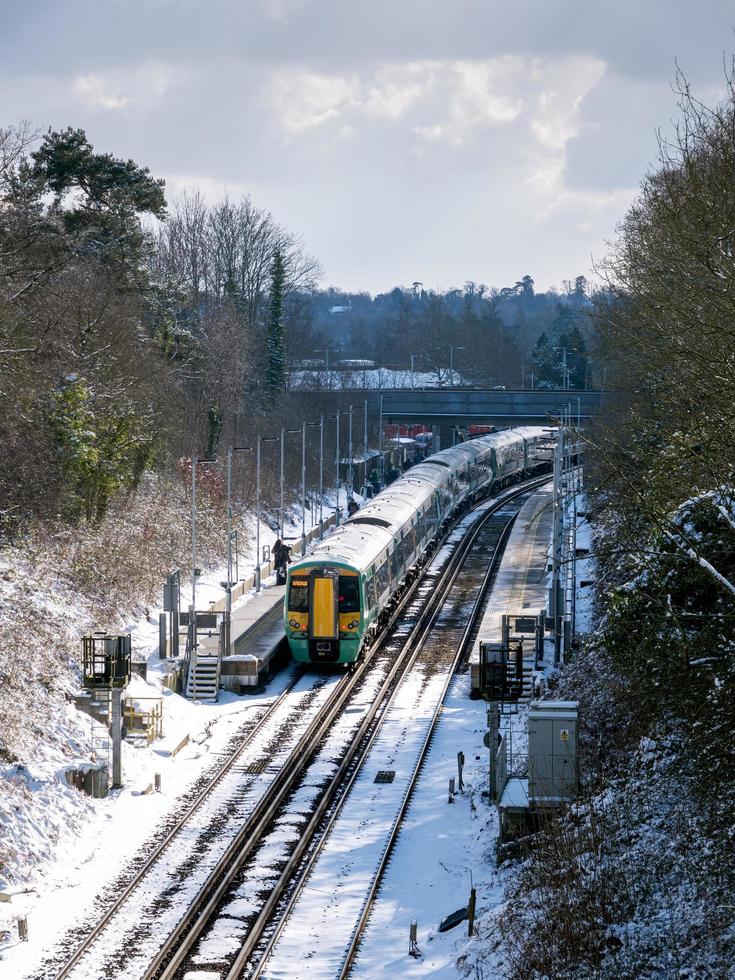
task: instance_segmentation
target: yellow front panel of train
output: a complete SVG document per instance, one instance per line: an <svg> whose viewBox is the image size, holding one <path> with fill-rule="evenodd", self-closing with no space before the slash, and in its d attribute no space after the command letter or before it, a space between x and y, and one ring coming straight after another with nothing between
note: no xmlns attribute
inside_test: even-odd
<svg viewBox="0 0 735 980"><path fill-rule="evenodd" d="M320 638L337 638L335 609L334 578L314 578L313 587L312 636Z"/></svg>

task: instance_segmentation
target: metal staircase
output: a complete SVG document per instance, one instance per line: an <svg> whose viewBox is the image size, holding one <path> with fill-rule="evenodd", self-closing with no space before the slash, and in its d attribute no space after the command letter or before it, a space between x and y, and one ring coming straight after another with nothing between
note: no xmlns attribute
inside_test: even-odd
<svg viewBox="0 0 735 980"><path fill-rule="evenodd" d="M220 658L218 653L198 652L190 658L186 688L186 697L193 700L217 702L220 677Z"/></svg>
<svg viewBox="0 0 735 980"><path fill-rule="evenodd" d="M194 646L191 624L187 633L186 656L187 662L186 697L192 700L214 702L218 701L222 658L224 654L225 637L221 619L208 622L203 626L201 622L203 617L200 613L197 618L198 632Z"/></svg>

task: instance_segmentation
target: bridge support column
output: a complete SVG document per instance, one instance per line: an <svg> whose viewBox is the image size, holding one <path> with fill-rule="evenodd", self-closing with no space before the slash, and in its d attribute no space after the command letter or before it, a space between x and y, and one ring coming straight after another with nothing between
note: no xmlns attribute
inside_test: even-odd
<svg viewBox="0 0 735 980"><path fill-rule="evenodd" d="M453 443L453 426L447 422L443 422L438 426L439 434L439 449L447 449L452 447Z"/></svg>

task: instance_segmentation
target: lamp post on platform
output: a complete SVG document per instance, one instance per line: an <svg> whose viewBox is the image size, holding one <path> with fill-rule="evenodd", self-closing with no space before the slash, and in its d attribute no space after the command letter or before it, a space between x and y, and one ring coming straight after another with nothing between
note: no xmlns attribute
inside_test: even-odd
<svg viewBox="0 0 735 980"><path fill-rule="evenodd" d="M450 346L450 387L454 387L453 355L455 350L462 351L466 349L464 346Z"/></svg>
<svg viewBox="0 0 735 980"><path fill-rule="evenodd" d="M339 525L339 517L340 513L339 502L340 478L339 467L340 469L340 431L341 413L339 408L336 413L336 455L335 478L335 527Z"/></svg>
<svg viewBox="0 0 735 980"><path fill-rule="evenodd" d="M237 447L229 446L227 450L227 472L226 476L227 484L227 572L226 595L225 636L225 649L229 655L231 636L232 592L233 579L232 575L233 567L232 545L233 537L236 533L232 527L232 466L234 453L252 453L252 447Z"/></svg>
<svg viewBox="0 0 735 980"><path fill-rule="evenodd" d="M197 539L196 516L196 473L198 465L208 465L217 463L215 459L198 459L196 455L191 458L192 481L191 516L192 569L192 609L193 621L191 625L192 633L192 652L196 651L197 642L196 629L196 592L197 564Z"/></svg>

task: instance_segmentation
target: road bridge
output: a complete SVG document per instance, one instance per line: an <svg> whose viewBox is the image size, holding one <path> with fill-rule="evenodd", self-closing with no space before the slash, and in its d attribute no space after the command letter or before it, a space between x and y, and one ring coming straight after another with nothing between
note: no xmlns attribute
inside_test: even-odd
<svg viewBox="0 0 735 980"><path fill-rule="evenodd" d="M442 446L452 445L452 429L473 423L501 426L544 424L554 421L569 406L575 417L579 414L582 424L603 413L608 393L598 390L547 390L480 388L409 388L405 389L365 389L301 392L308 410L316 414L353 404L357 410L367 399L371 416L382 412L384 424L421 423L438 429Z"/></svg>

